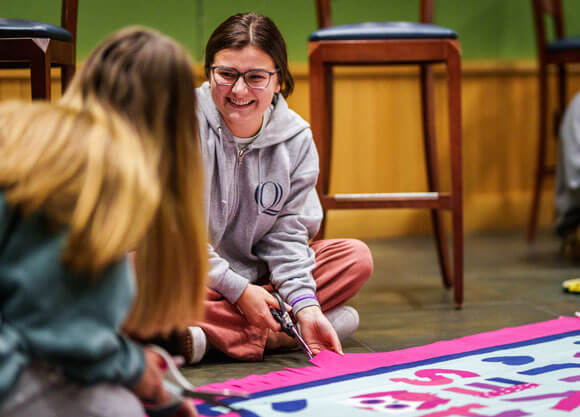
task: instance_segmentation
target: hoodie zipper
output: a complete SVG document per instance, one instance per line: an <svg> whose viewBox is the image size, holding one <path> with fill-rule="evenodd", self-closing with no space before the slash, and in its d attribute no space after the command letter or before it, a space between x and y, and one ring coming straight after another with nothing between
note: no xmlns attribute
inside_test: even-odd
<svg viewBox="0 0 580 417"><path fill-rule="evenodd" d="M242 160L242 159L244 155L248 149L248 147L246 147L238 151L238 164L241 164Z"/></svg>
<svg viewBox="0 0 580 417"><path fill-rule="evenodd" d="M249 149L247 147L243 149L239 150L238 149L236 162L234 167L233 178L234 189L233 192L233 199L231 207L229 211L228 222L234 217L238 209L239 202L238 189L238 169L242 162L243 157Z"/></svg>

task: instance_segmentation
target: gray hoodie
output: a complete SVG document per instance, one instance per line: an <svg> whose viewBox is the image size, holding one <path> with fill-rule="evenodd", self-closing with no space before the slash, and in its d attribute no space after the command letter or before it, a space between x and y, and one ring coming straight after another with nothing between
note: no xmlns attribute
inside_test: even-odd
<svg viewBox="0 0 580 417"><path fill-rule="evenodd" d="M287 303L293 304L294 313L307 306L319 304L314 298L305 297L315 295L316 287L311 272L315 264L314 252L309 246L309 240L318 230L322 217L322 210L315 188L319 168L318 157L309 125L289 107L283 97L279 95L271 107L271 114L256 139L243 151L239 151L230 131L221 117L212 99L208 82L197 89L199 127L205 172L205 203L210 243L210 286L234 304L249 283L262 284L270 282Z"/></svg>

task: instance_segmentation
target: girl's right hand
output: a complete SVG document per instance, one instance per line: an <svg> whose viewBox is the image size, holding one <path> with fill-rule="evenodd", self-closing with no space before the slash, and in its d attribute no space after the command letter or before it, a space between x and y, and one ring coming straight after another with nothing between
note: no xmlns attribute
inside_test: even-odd
<svg viewBox="0 0 580 417"><path fill-rule="evenodd" d="M272 308L279 309L280 307L275 297L262 287L255 285L249 283L236 303L236 305L250 324L260 328L268 328L274 331L281 331L281 326L274 318L270 310Z"/></svg>
<svg viewBox="0 0 580 417"><path fill-rule="evenodd" d="M130 390L144 403L150 406L163 406L172 400L171 396L165 389L163 385L164 374L167 366L163 357L150 348L144 347L145 363L145 369L140 379ZM198 415L192 402L188 400L183 400L178 410L175 414L175 417L195 417Z"/></svg>
<svg viewBox="0 0 580 417"><path fill-rule="evenodd" d="M131 387L131 390L141 401L157 405L165 404L170 399L170 395L166 392L163 386L163 382L165 367L165 361L161 356L152 350L144 346L145 368L140 378L135 385Z"/></svg>

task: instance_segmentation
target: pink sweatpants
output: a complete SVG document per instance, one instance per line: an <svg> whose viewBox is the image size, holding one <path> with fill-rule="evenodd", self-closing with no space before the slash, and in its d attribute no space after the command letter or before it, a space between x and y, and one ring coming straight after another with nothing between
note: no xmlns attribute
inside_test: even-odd
<svg viewBox="0 0 580 417"><path fill-rule="evenodd" d="M363 242L353 239L332 239L316 241L311 244L311 248L315 251L316 265L313 271L313 275L317 285L316 295L324 312L343 304L355 295L370 276L373 269L372 257L368 248ZM205 305L205 320L197 325L204 330L208 338L209 343L215 348L234 358L249 361L261 360L263 356L268 330L250 325L242 314L229 302L214 290L208 289ZM274 290L270 284L263 287L270 291Z"/></svg>

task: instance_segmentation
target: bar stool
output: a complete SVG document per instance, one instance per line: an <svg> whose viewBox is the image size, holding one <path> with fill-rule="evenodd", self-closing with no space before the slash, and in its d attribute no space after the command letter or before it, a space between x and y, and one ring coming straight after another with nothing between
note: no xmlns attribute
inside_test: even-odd
<svg viewBox="0 0 580 417"><path fill-rule="evenodd" d="M308 44L311 126L320 158L320 171L317 188L326 217L327 210L340 209L405 208L431 209L443 282L447 288L453 283L455 307L460 308L463 301L463 238L461 128L461 54L457 34L452 30L424 23L388 22L355 24L331 26L330 0L316 0L318 23L321 28L310 35ZM332 141L333 99L333 66L375 65L417 64L421 69L421 88L424 142L429 192L423 193L329 194ZM434 124L433 78L430 66L435 63L445 63L447 71L451 184L451 192L439 192L439 187ZM449 269L449 258L440 210L450 210L452 219L453 265L453 275ZM421 0L421 21L431 21L433 16L433 0ZM325 226L324 222L318 236L323 237Z"/></svg>
<svg viewBox="0 0 580 417"><path fill-rule="evenodd" d="M63 93L74 74L76 66L76 41L78 0L62 0L61 7L61 27L39 22L25 20L0 18L0 68L31 68L31 94L33 99L41 99L50 100L51 92L51 66L57 66L61 68L61 85Z"/></svg>
<svg viewBox="0 0 580 417"><path fill-rule="evenodd" d="M567 104L566 92L567 88L567 73L565 63L580 63L580 37L565 37L563 10L561 0L532 0L538 57L539 84L538 89L539 94L538 119L538 145L535 178L527 234L527 238L530 242L534 240L537 226L539 207L544 178L555 175L555 167L547 164L546 157L549 89L548 80L548 66L557 65L557 73L558 95L557 102L558 106L553 116L553 134L557 138L560 121ZM547 32L545 16L551 19L555 31L556 39L549 42Z"/></svg>

